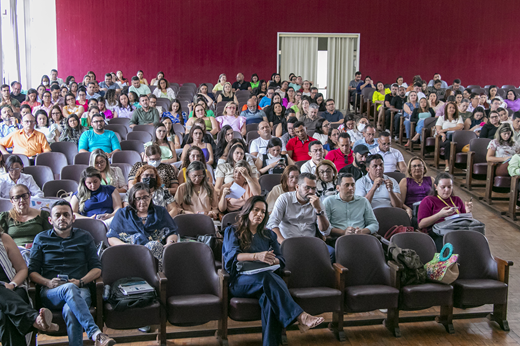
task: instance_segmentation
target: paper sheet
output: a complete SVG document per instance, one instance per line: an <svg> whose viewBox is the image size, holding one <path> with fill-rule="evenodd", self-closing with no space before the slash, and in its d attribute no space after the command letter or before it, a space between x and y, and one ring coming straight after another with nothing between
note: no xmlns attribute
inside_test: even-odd
<svg viewBox="0 0 520 346"><path fill-rule="evenodd" d="M240 198L244 195L245 191L246 190L239 185L234 182L231 186L230 188L230 192L227 196L226 194L226 198L231 198L238 199Z"/></svg>

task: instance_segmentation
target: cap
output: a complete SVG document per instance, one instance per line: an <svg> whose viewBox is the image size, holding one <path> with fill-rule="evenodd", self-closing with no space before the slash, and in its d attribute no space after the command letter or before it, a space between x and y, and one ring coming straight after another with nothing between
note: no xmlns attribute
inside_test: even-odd
<svg viewBox="0 0 520 346"><path fill-rule="evenodd" d="M355 154L358 153L362 155L368 154L370 152L367 146L362 144L360 144L356 146L353 151Z"/></svg>

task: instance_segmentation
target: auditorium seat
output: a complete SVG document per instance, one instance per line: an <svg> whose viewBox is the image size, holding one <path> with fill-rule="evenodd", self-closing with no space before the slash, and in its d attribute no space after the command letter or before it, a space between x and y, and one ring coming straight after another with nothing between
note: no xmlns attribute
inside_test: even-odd
<svg viewBox="0 0 520 346"><path fill-rule="evenodd" d="M261 176L260 176L259 180L258 180L261 187L262 191L265 191L270 192L275 186L280 184L281 182L282 174L265 174Z"/></svg>
<svg viewBox="0 0 520 346"><path fill-rule="evenodd" d="M25 166L23 172L32 176L34 179L36 183L40 188L41 189L45 183L54 180L55 178L51 168L46 166L27 166L26 168Z"/></svg>
<svg viewBox="0 0 520 346"><path fill-rule="evenodd" d="M449 162L449 173L453 175L455 167L456 168L462 169L467 167L467 153L462 152L462 149L467 145L469 145L470 141L477 138L477 134L473 131L457 130L459 131L454 131L450 145L451 146Z"/></svg>
<svg viewBox="0 0 520 346"><path fill-rule="evenodd" d="M72 165L74 160L74 156L78 153L78 147L76 143L70 142L56 142L50 144L51 150L53 152L60 152L64 154L66 156L68 165Z"/></svg>
<svg viewBox="0 0 520 346"><path fill-rule="evenodd" d="M466 176L466 180L465 184L468 190L472 190L475 185L473 184L473 180L487 180L487 162L486 158L487 152L487 148L491 139L485 138L475 138L469 141L469 150L467 154ZM478 186L484 186L483 184Z"/></svg>
<svg viewBox="0 0 520 346"><path fill-rule="evenodd" d="M59 180L52 180L45 183L42 188L45 197L61 197L65 191L65 193L71 193L77 192L78 188L78 181L74 180L64 179Z"/></svg>

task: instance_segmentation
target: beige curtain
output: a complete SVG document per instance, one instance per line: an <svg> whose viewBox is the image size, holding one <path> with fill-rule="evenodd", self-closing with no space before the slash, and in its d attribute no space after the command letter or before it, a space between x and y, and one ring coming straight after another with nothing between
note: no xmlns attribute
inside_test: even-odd
<svg viewBox="0 0 520 346"><path fill-rule="evenodd" d="M288 80L289 73L293 73L298 76L302 76L303 80L316 81L317 75L318 37L287 37L281 36L281 59L280 74L282 80Z"/></svg>
<svg viewBox="0 0 520 346"><path fill-rule="evenodd" d="M328 57L327 94L328 98L334 98L337 109L348 109L348 85L354 74L355 70L354 51L357 45L357 39L348 37L328 37Z"/></svg>

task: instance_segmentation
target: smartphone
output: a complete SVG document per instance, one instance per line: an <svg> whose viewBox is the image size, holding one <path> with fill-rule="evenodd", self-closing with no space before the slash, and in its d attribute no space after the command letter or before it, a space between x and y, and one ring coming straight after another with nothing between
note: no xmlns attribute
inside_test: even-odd
<svg viewBox="0 0 520 346"><path fill-rule="evenodd" d="M57 277L60 281L64 282L68 282L69 280L69 279L68 275L64 275L58 274Z"/></svg>

